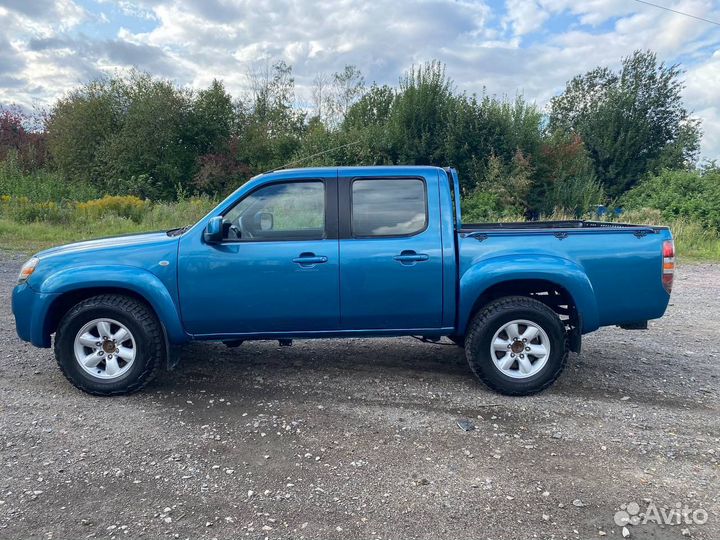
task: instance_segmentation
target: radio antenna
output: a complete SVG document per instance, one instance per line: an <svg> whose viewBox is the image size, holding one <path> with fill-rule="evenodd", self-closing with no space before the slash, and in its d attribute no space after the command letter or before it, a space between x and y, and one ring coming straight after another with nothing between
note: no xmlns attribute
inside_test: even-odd
<svg viewBox="0 0 720 540"><path fill-rule="evenodd" d="M284 169L292 165L295 165L316 157L344 148L357 144L361 142L360 139L352 142L331 148L317 153L300 158L282 165L274 169L265 172L264 174L275 172L279 170Z"/></svg>

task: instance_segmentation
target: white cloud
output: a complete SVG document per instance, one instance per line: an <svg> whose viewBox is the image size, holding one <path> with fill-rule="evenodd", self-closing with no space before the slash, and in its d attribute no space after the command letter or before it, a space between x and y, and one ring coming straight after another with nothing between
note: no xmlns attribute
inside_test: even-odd
<svg viewBox="0 0 720 540"><path fill-rule="evenodd" d="M596 26L610 19L631 14L638 11L639 7L629 0L540 0L541 4L547 9L555 13L567 11L577 16L582 24Z"/></svg>
<svg viewBox="0 0 720 540"><path fill-rule="evenodd" d="M686 83L685 95L687 102L693 104L695 116L703 120L703 130L702 153L706 156L711 158L720 159L720 104L718 98L718 89L720 89L720 46L709 60L688 70L685 77Z"/></svg>
<svg viewBox="0 0 720 540"><path fill-rule="evenodd" d="M414 2L335 0L120 0L95 0L99 13L90 13L71 0L0 0L0 103L48 103L71 88L99 74L135 66L193 87L204 87L214 78L223 79L231 92L239 97L247 88L247 72L259 62L280 58L293 65L299 94L306 99L315 73L339 71L346 63L358 65L369 81L396 84L398 75L414 64L432 59L443 60L460 90L513 95L519 91L542 105L563 88L566 80L597 65L615 66L635 49L652 49L669 64L681 60L687 70L686 104L704 121L705 138L702 149L706 156L720 157L720 103L714 96L720 76L720 32L712 25L628 0L507 0L502 9L494 8L496 0L419 0ZM679 0L672 7L704 17L720 19L720 6L714 0ZM107 18L111 27L116 13L123 13L123 27L114 35L88 37L83 30Z"/></svg>
<svg viewBox="0 0 720 540"><path fill-rule="evenodd" d="M506 5L508 13L504 22L512 26L515 36L521 36L539 29L549 17L550 13L540 5L537 1L531 0L507 0Z"/></svg>

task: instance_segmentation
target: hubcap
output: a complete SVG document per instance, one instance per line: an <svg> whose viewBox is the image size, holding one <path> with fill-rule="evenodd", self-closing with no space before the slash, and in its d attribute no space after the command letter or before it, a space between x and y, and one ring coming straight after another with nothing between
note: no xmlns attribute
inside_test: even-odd
<svg viewBox="0 0 720 540"><path fill-rule="evenodd" d="M93 320L84 325L78 332L74 341L74 352L76 360L82 369L93 377L107 380L121 377L130 369L134 361L136 353L136 344L133 336L126 326L113 319L103 318Z"/></svg>
<svg viewBox="0 0 720 540"><path fill-rule="evenodd" d="M502 326L495 334L491 342L490 351L491 357L497 369L507 376L520 379L530 377L538 373L546 364L550 354L550 343L547 333L536 323L526 320L514 320Z"/></svg>

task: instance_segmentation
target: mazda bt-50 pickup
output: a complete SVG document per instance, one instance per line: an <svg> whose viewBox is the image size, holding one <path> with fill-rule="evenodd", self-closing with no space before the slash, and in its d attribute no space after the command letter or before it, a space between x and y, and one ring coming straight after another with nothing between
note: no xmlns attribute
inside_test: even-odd
<svg viewBox="0 0 720 540"><path fill-rule="evenodd" d="M463 348L472 371L493 390L509 395L527 395L546 389L561 374L569 351L580 351L581 336L609 324L636 330L664 313L669 300L674 270L674 246L670 231L664 227L585 221L463 224L457 173L452 169L406 166L290 169L263 174L246 183L193 226L172 230L82 242L41 251L23 265L11 299L19 337L39 347L53 347L59 367L72 384L91 394L112 395L138 391L163 367L174 367L182 345L194 340L221 341L234 347L246 340L276 340L288 345L293 338L416 336L432 341L448 338Z"/></svg>

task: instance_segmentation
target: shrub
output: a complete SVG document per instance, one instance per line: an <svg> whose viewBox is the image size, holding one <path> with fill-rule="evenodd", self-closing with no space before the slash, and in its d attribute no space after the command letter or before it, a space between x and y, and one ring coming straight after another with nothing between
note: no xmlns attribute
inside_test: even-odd
<svg viewBox="0 0 720 540"><path fill-rule="evenodd" d="M28 173L24 172L14 154L9 153L7 159L0 161L0 194L17 197L25 197L32 201L54 201L59 203L65 200L86 200L97 196L97 191L88 184L62 179L58 173L41 169Z"/></svg>
<svg viewBox="0 0 720 540"><path fill-rule="evenodd" d="M0 214L21 223L44 222L52 224L59 224L66 223L72 219L71 211L67 206L51 201L39 202L31 201L25 197L11 197L6 195L0 198Z"/></svg>
<svg viewBox="0 0 720 540"><path fill-rule="evenodd" d="M208 196L197 196L199 197L184 198L175 203L156 203L143 219L143 225L149 228L156 229L166 229L193 224L206 214L217 204L216 200Z"/></svg>
<svg viewBox="0 0 720 540"><path fill-rule="evenodd" d="M603 186L596 178L593 174L588 175L581 175L559 179L552 183L546 195L548 205L552 204L553 210L562 210L568 213L584 214L590 211L594 206L603 202L605 198Z"/></svg>
<svg viewBox="0 0 720 540"><path fill-rule="evenodd" d="M477 189L472 193L462 199L461 207L462 213L462 220L468 223L491 221L501 213L500 205L497 194L479 189Z"/></svg>
<svg viewBox="0 0 720 540"><path fill-rule="evenodd" d="M42 113L33 115L24 112L18 107L7 108L0 106L0 160L5 160L11 156L23 171L31 171L45 166L48 161L47 136L45 132L33 128L42 122Z"/></svg>
<svg viewBox="0 0 720 540"><path fill-rule="evenodd" d="M680 218L697 222L720 231L720 172L717 168L704 171L692 171L664 170L659 175L648 178L627 193L620 199L620 203L629 209L652 208L659 210L663 218L667 220L674 220Z"/></svg>
<svg viewBox="0 0 720 540"><path fill-rule="evenodd" d="M151 203L134 196L104 196L106 197L76 204L77 215L89 220L98 219L108 215L129 219L137 223L141 222L146 212L150 209Z"/></svg>

